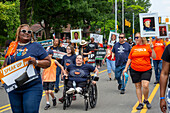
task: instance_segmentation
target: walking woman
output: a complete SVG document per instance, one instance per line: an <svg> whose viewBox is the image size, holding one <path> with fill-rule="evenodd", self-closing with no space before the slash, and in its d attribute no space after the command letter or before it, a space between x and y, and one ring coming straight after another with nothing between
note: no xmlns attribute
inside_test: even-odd
<svg viewBox="0 0 170 113"><path fill-rule="evenodd" d="M8 49L10 51L12 48L16 47L12 54L8 54L9 52L7 51L6 57L7 57L3 66L5 66L4 67L13 63L17 61L28 57L31 56L31 62L35 67L34 72L35 70L36 75L35 79L10 92L8 94L12 110L13 113L38 113L39 111L39 107L42 96L43 89L42 84L42 82L40 74L40 68L48 68L51 64L50 58L45 50L39 43L35 42L31 42L31 38L35 39L33 33L31 29L28 24L23 24L18 27L16 35L16 39L15 46L14 44L12 41L10 45ZM14 46L12 46L11 44L13 44Z"/></svg>
<svg viewBox="0 0 170 113"><path fill-rule="evenodd" d="M111 69L114 73L115 71L115 56L113 60L112 58L112 45L108 45L108 48L106 50L106 54L103 60L102 61L103 65L106 58L107 68L107 70L110 82L112 80L111 75Z"/></svg>
<svg viewBox="0 0 170 113"><path fill-rule="evenodd" d="M151 107L151 105L148 100L149 88L149 84L152 73L152 71L150 57L156 58L156 55L152 44L148 45L145 37L141 37L140 34L141 33L136 33L135 38L137 39L136 42L137 45L133 46L129 55L128 60L126 64L126 66L123 72L123 76L125 72L127 72L129 65L131 66L130 71L130 75L132 79L132 81L135 85L136 89L136 93L139 103L139 104L136 109L139 110L143 109L142 96L142 92L143 92L144 98L144 104L146 104L147 108L150 109ZM143 86L143 91L141 89Z"/></svg>

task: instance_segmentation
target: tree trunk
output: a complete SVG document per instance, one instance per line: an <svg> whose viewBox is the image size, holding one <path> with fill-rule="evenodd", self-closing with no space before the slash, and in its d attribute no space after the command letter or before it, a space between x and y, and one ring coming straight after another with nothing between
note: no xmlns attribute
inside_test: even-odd
<svg viewBox="0 0 170 113"><path fill-rule="evenodd" d="M28 24L30 25L32 21L33 13L33 5L34 7L33 3L34 3L32 0L32 5L31 14L29 19L29 23Z"/></svg>
<svg viewBox="0 0 170 113"><path fill-rule="evenodd" d="M20 18L21 24L27 24L27 14L25 10L27 7L26 6L27 0L20 0Z"/></svg>

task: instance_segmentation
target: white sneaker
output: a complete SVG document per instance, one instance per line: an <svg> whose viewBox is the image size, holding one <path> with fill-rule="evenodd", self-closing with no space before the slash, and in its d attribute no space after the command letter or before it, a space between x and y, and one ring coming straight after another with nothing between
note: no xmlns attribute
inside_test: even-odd
<svg viewBox="0 0 170 113"><path fill-rule="evenodd" d="M72 94L76 91L75 90L74 88L71 88L67 91L65 92L68 94Z"/></svg>
<svg viewBox="0 0 170 113"><path fill-rule="evenodd" d="M82 88L81 87L77 87L76 90L78 94L81 94L82 90Z"/></svg>

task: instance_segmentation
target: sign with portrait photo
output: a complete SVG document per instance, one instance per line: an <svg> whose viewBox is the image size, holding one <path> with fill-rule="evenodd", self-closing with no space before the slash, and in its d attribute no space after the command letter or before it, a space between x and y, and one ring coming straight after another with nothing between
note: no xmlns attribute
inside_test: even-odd
<svg viewBox="0 0 170 113"><path fill-rule="evenodd" d="M103 35L96 34L92 34L91 32L90 37L90 38L93 37L94 38L94 42L97 43L103 43Z"/></svg>
<svg viewBox="0 0 170 113"><path fill-rule="evenodd" d="M114 32L110 31L108 43L108 45L110 45L114 46L115 43L119 42L119 34Z"/></svg>
<svg viewBox="0 0 170 113"><path fill-rule="evenodd" d="M80 43L82 38L81 29L77 29L75 30L71 30L71 42L74 43Z"/></svg>
<svg viewBox="0 0 170 113"><path fill-rule="evenodd" d="M168 29L168 25L166 24L160 24L159 27L159 37L157 38L168 38L169 36Z"/></svg>
<svg viewBox="0 0 170 113"><path fill-rule="evenodd" d="M156 13L141 13L139 14L140 24L140 29L141 37L146 37L159 36L159 29L158 14Z"/></svg>

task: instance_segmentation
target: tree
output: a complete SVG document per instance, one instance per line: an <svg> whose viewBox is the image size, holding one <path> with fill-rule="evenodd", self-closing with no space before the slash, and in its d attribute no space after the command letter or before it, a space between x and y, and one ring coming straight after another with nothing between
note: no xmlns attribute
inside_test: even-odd
<svg viewBox="0 0 170 113"><path fill-rule="evenodd" d="M19 14L19 4L20 6L19 0L17 0L13 2L12 1L8 1L4 2L5 3L0 2L0 21L1 25L0 26L1 40L1 44L0 46L4 46L4 44L5 40L10 39L14 40L15 39L15 35L17 28L18 27L20 23ZM5 39L2 37L6 37L6 39Z"/></svg>

